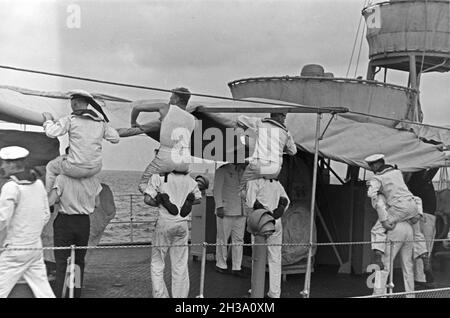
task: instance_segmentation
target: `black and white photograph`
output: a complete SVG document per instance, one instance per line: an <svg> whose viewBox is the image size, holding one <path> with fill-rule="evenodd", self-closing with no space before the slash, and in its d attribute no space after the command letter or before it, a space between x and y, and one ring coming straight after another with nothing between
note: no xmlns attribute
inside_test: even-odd
<svg viewBox="0 0 450 318"><path fill-rule="evenodd" d="M399 298L450 298L450 9L449 0L0 0L0 298L172 299L166 312L206 315L214 313L281 313L280 299Z"/></svg>

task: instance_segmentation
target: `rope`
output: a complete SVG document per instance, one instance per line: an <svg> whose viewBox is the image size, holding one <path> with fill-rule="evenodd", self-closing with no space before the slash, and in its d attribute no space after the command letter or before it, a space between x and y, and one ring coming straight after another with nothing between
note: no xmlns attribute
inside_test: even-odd
<svg viewBox="0 0 450 318"><path fill-rule="evenodd" d="M448 241L448 239L435 239L431 240L417 240L395 241L374 241L372 242L368 241L346 242L308 243L206 243L208 242L200 243L194 243L174 245L168 244L154 245L150 244L132 245L95 246L75 246L74 249L84 249L88 250L93 249L120 249L143 248L160 248L181 247L185 247L230 246L241 246L245 247L260 246L304 246L302 247L327 246L363 245L370 244L408 243L421 242L441 242ZM0 252L5 251L23 251L46 250L69 250L73 248L69 246L62 247L6 247L0 248Z"/></svg>
<svg viewBox="0 0 450 318"><path fill-rule="evenodd" d="M374 295L365 296L351 297L352 298L379 298L386 297L390 298L395 296L399 296L415 294L420 294L435 293L439 292L450 291L450 287L445 287L447 288L440 288L424 290L406 292L402 292L386 294Z"/></svg>
<svg viewBox="0 0 450 318"><path fill-rule="evenodd" d="M362 50L362 46L364 35L366 31L366 28L364 28L362 33L361 34L360 44L358 54L356 65L354 76L355 77L356 77L358 69L359 64L360 56Z"/></svg>
<svg viewBox="0 0 450 318"><path fill-rule="evenodd" d="M73 79L99 83L110 85L120 86L134 88L172 93L172 90L153 87L129 84L117 82L106 81L83 77L74 76L27 69L12 67L10 66L0 65L0 68L39 74ZM250 103L263 104L279 106L286 106L286 103L281 103L260 101L248 99L236 99L223 96L194 93L191 93L192 96L195 96L208 98ZM349 110L348 113L392 121L396 122L400 122L422 126L446 130L450 130L450 128L432 125L411 121L380 116L359 112ZM303 108L319 111L327 108L321 107L316 107L312 106L300 105Z"/></svg>
<svg viewBox="0 0 450 318"><path fill-rule="evenodd" d="M445 127L428 124L406 120L400 119L395 119L387 117L369 114L368 114L361 112L351 111L351 110L346 113L351 114L353 114L365 116L374 118L387 120L392 121L399 122L416 125L421 126L428 127L450 131L450 127Z"/></svg>
<svg viewBox="0 0 450 318"><path fill-rule="evenodd" d="M39 74L72 79L85 81L118 86L133 88L172 93L174 91L170 89L164 89L155 87L138 85L100 80L89 78L48 72L27 69L8 66L0 65L0 68L31 73ZM260 101L252 100L238 99L222 96L205 94L195 93L190 93L191 96L195 96L216 99L226 100L240 102L246 102L251 103L271 105L278 106L290 106L295 107L296 105L281 103ZM322 107L318 107L302 105L298 105L302 108L319 111L327 108Z"/></svg>
<svg viewBox="0 0 450 318"><path fill-rule="evenodd" d="M350 59L349 62L346 74L346 76L347 78L351 67L351 65L356 45L362 20L363 20L363 16L361 14L359 21L359 23L356 34L355 35L353 46ZM363 6L363 10L367 5L367 1L369 0L366 0Z"/></svg>

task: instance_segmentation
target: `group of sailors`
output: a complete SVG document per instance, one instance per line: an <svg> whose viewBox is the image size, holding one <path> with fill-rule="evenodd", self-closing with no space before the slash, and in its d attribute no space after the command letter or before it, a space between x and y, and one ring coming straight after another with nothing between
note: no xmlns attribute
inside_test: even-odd
<svg viewBox="0 0 450 318"><path fill-rule="evenodd" d="M68 249L55 250L56 282L54 292L49 284L42 249L41 232L50 217L51 210L58 214L53 224L55 247L88 246L90 226L89 216L99 204L99 197L102 187L96 176L102 169L102 139L117 144L121 138L149 132L160 128L160 144L153 159L144 171L138 187L147 205L157 207L159 212L152 242L151 272L152 294L155 298L177 297L188 298L189 288L188 257L188 217L194 205L200 203L203 191L209 187L209 180L204 176L190 177L190 140L196 124L195 118L186 108L191 95L187 88L175 88L168 103L154 103L144 100L132 103L131 127L115 129L108 124L108 118L90 93L80 90L71 91L70 101L73 112L69 115L55 120L51 113L43 113L43 128L48 137L55 138L68 134L70 142L65 154L49 162L46 167L45 186L39 172L25 164L30 151L16 145L0 149L3 173L8 180L0 190L0 231L7 231L4 246L8 248L0 254L0 297L7 297L18 280L23 276L36 297L60 297L64 294L66 265L70 253ZM254 151L243 163L227 163L217 169L214 181L214 194L217 225L216 271L246 277L242 269L242 246L245 228L254 236L263 236L267 243L267 259L269 267L269 286L268 297L279 298L281 294L281 270L282 216L289 206L291 200L278 179L283 160L283 154L296 155L297 149L294 140L285 125L286 113L274 112L267 118L239 116L236 126L253 132ZM418 222L422 217L421 201L409 191L399 170L384 163L384 155L374 155L365 159L375 175L369 182L368 194L378 214L379 220L372 230L373 250L381 270L389 270L389 250L383 240L405 241L393 249L394 254L401 253L406 291L414 290L414 279L412 275L413 256L422 261L425 273L430 277L429 248L422 242L408 243L414 239L423 241ZM161 115L158 121L140 125L137 121L140 112L157 112ZM170 294L164 280L165 259L168 252L170 257L172 281ZM86 249L76 249L75 264L79 266L82 284ZM231 235L232 244L232 270L227 269L227 243ZM75 297L81 297L80 285L75 291ZM26 247L32 250L14 250Z"/></svg>

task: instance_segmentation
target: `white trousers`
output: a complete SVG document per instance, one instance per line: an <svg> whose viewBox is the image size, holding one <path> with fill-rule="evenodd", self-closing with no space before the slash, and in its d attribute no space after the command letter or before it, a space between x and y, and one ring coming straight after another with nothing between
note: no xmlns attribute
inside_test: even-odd
<svg viewBox="0 0 450 318"><path fill-rule="evenodd" d="M429 251L426 244L424 235L419 224L420 222L415 223L411 225L413 229L413 238L415 242L413 244L414 248L413 249L414 258L416 259L423 254ZM383 242L387 240L387 235L386 231L383 227L379 221L377 221L371 230L371 242L372 242L371 246L372 250L378 250L384 252L385 247L385 243L378 243ZM397 223L397 225L401 223Z"/></svg>
<svg viewBox="0 0 450 318"><path fill-rule="evenodd" d="M152 289L153 298L168 298L169 294L164 279L165 257L168 251L171 263L172 295L173 298L187 298L189 290L188 255L188 246L175 247L152 247L151 271ZM163 245L187 245L188 241L188 225L186 221L174 222L159 218L156 224L152 243L154 246Z"/></svg>
<svg viewBox="0 0 450 318"><path fill-rule="evenodd" d="M393 261L400 251L401 263L405 291L408 292L414 291L414 274L413 251L413 243L408 241L412 241L413 237L413 227L407 222L400 222L396 224L395 228L387 233L388 240L400 242L393 243L392 253L393 253L392 257ZM385 246L385 252L382 259L385 269L388 273L390 269L390 257L391 249L388 243ZM408 298L414 298L414 294L405 296ZM385 281L381 283L384 287L387 282ZM386 293L386 288L381 292Z"/></svg>
<svg viewBox="0 0 450 318"><path fill-rule="evenodd" d="M281 286L282 264L282 245L275 246L267 246L267 260L269 268L269 290L267 295L272 298L280 298L281 294ZM276 220L275 227L275 232L269 236L266 240L266 244L282 244L282 225L281 218ZM254 242L254 237L252 234L252 242Z"/></svg>
<svg viewBox="0 0 450 318"><path fill-rule="evenodd" d="M244 238L246 220L246 216L225 216L222 218L216 217L217 230L216 243L219 244L227 244L231 234L231 242L234 244L243 244ZM216 245L216 266L223 269L227 269L227 262L228 246L224 245ZM232 257L232 270L241 270L243 250L243 246L234 245L231 247Z"/></svg>
<svg viewBox="0 0 450 318"><path fill-rule="evenodd" d="M22 276L26 280L33 293L36 298L56 298L49 283L42 250L23 251L7 250L0 254L0 298L6 298ZM40 247L38 246L27 246L30 247Z"/></svg>
<svg viewBox="0 0 450 318"><path fill-rule="evenodd" d="M424 237L427 242L426 243L429 256L430 255L434 244L433 240L435 236L436 232L435 221L436 223L436 217L430 214L424 213L423 215L424 217L419 221L419 225ZM423 264L422 259L416 259L415 262L414 273L415 281L422 282L426 282L425 275L423 269Z"/></svg>
<svg viewBox="0 0 450 318"><path fill-rule="evenodd" d="M240 192L242 197L246 197L246 189L248 181L255 180L260 178L273 179L277 179L280 172L281 168L282 161L278 162L273 162L260 159L252 159L246 167L244 171L240 180Z"/></svg>
<svg viewBox="0 0 450 318"><path fill-rule="evenodd" d="M56 177L61 174L63 174L69 177L77 179L91 177L99 173L102 169L102 165L100 164L95 167L91 168L87 168L79 167L67 161L67 156L62 155L49 162L46 167L46 188L47 192L51 191L55 182Z"/></svg>

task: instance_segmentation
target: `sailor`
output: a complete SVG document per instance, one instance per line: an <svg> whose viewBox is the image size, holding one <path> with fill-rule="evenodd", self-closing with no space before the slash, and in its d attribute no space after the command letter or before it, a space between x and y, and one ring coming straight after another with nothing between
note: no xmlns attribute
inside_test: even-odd
<svg viewBox="0 0 450 318"><path fill-rule="evenodd" d="M431 280L432 274L428 251L425 239L420 229L418 221L423 215L421 199L412 195L405 183L401 171L391 165L385 165L384 154L374 154L364 159L374 173L374 175L368 182L368 190L367 195L371 198L372 203L378 214L378 220L371 231L372 249L374 253L375 263L379 265L381 270L385 265L382 260L385 253L386 244L382 243L378 243L386 240L386 232L394 229L397 223L407 221L412 225L414 237L414 259L421 258L423 263L425 275Z"/></svg>
<svg viewBox="0 0 450 318"><path fill-rule="evenodd" d="M147 188L145 189L144 202L149 205L158 207L159 213L154 232L152 243L151 270L152 294L154 298L168 298L169 294L164 279L165 258L167 253L169 253L171 265L172 281L172 287L171 289L173 298L187 298L189 291L188 254L188 239L189 233L187 217L191 210L193 204L199 204L202 196L198 185L201 181L194 181L190 176L183 173L176 173L172 172L164 175L154 174L150 177ZM179 212L175 215L169 212L161 202L161 194L169 195L173 204Z"/></svg>
<svg viewBox="0 0 450 318"><path fill-rule="evenodd" d="M223 273L227 273L227 255L228 250L226 245L231 235L231 240L232 244L236 244L231 247L232 257L232 274L238 276L244 277L241 267L243 254L243 247L244 239L246 220L246 210L243 201L239 195L239 191L240 179L245 168L245 164L240 164L228 163L218 168L215 172L213 193L214 197L216 212L217 236L216 241L218 245L216 247L216 271Z"/></svg>
<svg viewBox="0 0 450 318"><path fill-rule="evenodd" d="M142 100L131 103L133 106L131 114L131 128L119 128L118 130L121 136L125 137L150 132L154 129L160 128L160 146L155 152L155 156L145 170L139 183L139 190L143 193L152 174L160 174L169 173L173 171L180 173L187 173L189 170L189 163L191 162L190 149L190 141L191 135L195 127L195 117L186 111L186 108L191 95L189 89L182 87L172 89L172 93L168 103L154 103L148 100ZM158 122L152 122L141 125L137 123L137 118L141 112L159 112L160 117Z"/></svg>
<svg viewBox="0 0 450 318"><path fill-rule="evenodd" d="M246 191L246 185L248 181L260 178L272 179L276 179L280 173L283 159L283 151L290 155L296 155L297 149L293 137L287 129L285 125L286 113L282 112L276 113L271 113L269 118L260 119L255 117L239 116L237 123L238 127L245 129L248 135L253 135L256 140L253 154L249 158L245 158L248 165L245 170L241 179L240 188L241 196L245 199Z"/></svg>
<svg viewBox="0 0 450 318"><path fill-rule="evenodd" d="M392 258L391 255L391 247L387 244L385 244L385 251L382 256L382 262L384 266L383 271L387 274L390 270L390 259L395 260L396 256L400 253L400 261L402 270L405 292L414 292L414 263L412 258L414 245L413 242L414 237L412 225L407 221L398 221L393 229L388 231L386 235L387 240L394 242L392 248ZM381 282L381 286L387 286L387 279L388 275L383 275L383 281ZM407 294L405 298L415 298L415 294ZM381 287L380 294L386 294L386 289Z"/></svg>
<svg viewBox="0 0 450 318"><path fill-rule="evenodd" d="M416 196L421 198L423 205L423 217L419 220L420 229L426 240L429 257L431 257L431 251L433 250L434 240L436 233L436 217L435 215L437 207L437 202L435 190L432 181L433 178L439 169L437 167L432 169L425 169L419 172L413 173L407 184L411 192ZM427 281L423 267L422 259L416 259L414 268L415 286L422 286L428 288L434 288L433 281Z"/></svg>
<svg viewBox="0 0 450 318"><path fill-rule="evenodd" d="M46 267L44 263L41 236L43 228L48 221L50 217L47 195L44 185L37 177L37 172L33 169L26 169L25 160L30 153L27 149L16 146L11 146L0 149L1 167L5 177L10 179L2 186L0 194L0 231L6 231L6 237L3 248L30 248L34 250L5 250L0 255L0 298L6 298L21 277L24 278L37 298L55 298L47 277Z"/></svg>
<svg viewBox="0 0 450 318"><path fill-rule="evenodd" d="M160 144L159 148L155 150L155 156L145 170L139 182L138 188L141 193L144 193L149 180L153 174L163 174L173 172L188 174L191 161L190 148L191 136L195 126L195 117L185 110L191 95L189 89L182 87L172 89L172 93L168 103L157 103L147 100L141 100L132 103L131 122L131 128L119 128L118 131L121 137L126 137L150 132L159 128L160 132ZM158 122L151 122L143 125L137 124L137 118L141 112L159 112L160 117ZM175 214L178 212L169 209L169 213ZM166 201L171 199L166 193Z"/></svg>
<svg viewBox="0 0 450 318"><path fill-rule="evenodd" d="M96 176L85 178L77 179L64 175L58 175L55 180L53 187L49 195L49 204L52 205L58 202L58 213L53 223L53 238L55 247L68 247L72 245L81 246L87 246L89 241L90 229L90 215L100 203L99 195L102 189L101 185ZM56 269L56 284L55 292L58 297L62 295L66 270L67 260L70 255L70 249L54 250ZM75 298L81 297L81 291L84 273L86 249L75 249L75 263L78 269L75 273L81 275L76 279L76 283L74 293Z"/></svg>
<svg viewBox="0 0 450 318"><path fill-rule="evenodd" d="M289 198L282 185L277 180L260 178L260 179L251 180L247 183L248 187L246 202L247 207L255 209L263 209L270 211L275 221L275 232L268 236L266 240L267 245L267 259L269 267L269 290L267 294L268 298L280 298L281 291L282 257L282 222L281 218L284 212L288 209L290 202Z"/></svg>
<svg viewBox="0 0 450 318"><path fill-rule="evenodd" d="M74 90L69 93L71 100L72 114L61 118L55 121L51 113L43 113L44 121L43 127L47 137L54 138L68 134L69 138L69 146L70 150L68 155L58 157L47 164L46 179L46 187L48 193L52 190L55 179L57 175L62 174L74 178L84 178L93 176L100 172L102 167L102 140L105 139L113 144L118 143L120 138L118 132L107 124L108 119L99 105L90 93L82 90ZM97 113L87 108L90 103L104 118L100 117Z"/></svg>

